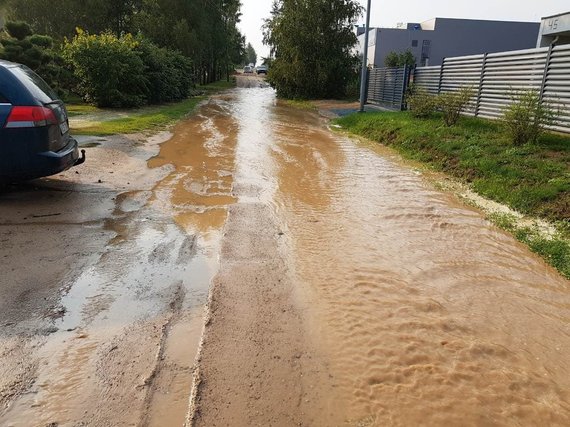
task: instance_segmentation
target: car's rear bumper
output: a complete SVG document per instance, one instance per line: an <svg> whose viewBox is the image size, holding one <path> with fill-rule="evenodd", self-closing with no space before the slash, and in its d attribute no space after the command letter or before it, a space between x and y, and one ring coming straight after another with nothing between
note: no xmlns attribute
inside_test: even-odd
<svg viewBox="0 0 570 427"><path fill-rule="evenodd" d="M56 152L51 151L41 152L31 157L27 163L22 165L17 169L4 174L0 170L0 181L11 181L28 180L53 175L66 170L74 166L80 159L77 140L70 138L68 144L62 149Z"/></svg>

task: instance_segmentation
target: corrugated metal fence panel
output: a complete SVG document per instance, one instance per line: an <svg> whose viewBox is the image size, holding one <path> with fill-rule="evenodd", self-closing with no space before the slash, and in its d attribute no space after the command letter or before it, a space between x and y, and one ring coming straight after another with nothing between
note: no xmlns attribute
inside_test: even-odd
<svg viewBox="0 0 570 427"><path fill-rule="evenodd" d="M445 58L443 64L443 70L441 80L440 93L456 91L464 87L472 88L473 94L470 102L464 111L465 114L471 115L475 115L476 111L476 104L479 84L483 67L483 63L485 55L473 55L468 56L449 58Z"/></svg>
<svg viewBox="0 0 570 427"><path fill-rule="evenodd" d="M405 67L397 68L375 68L369 71L368 97L367 102L379 104L399 109L402 108L407 73Z"/></svg>
<svg viewBox="0 0 570 427"><path fill-rule="evenodd" d="M414 86L422 88L431 93L436 94L438 93L441 68L441 66L431 66L427 67L416 68L414 75L414 81L413 79Z"/></svg>
<svg viewBox="0 0 570 427"><path fill-rule="evenodd" d="M540 91L548 52L548 48L534 49L497 53L487 55L482 81L480 96L478 116L488 118L500 118L505 107L511 103L512 97L517 91L526 90L533 90Z"/></svg>
<svg viewBox="0 0 570 427"><path fill-rule="evenodd" d="M557 123L554 129L570 131L570 45L562 45L560 46L555 46L552 51L546 76L543 96L543 100L559 111Z"/></svg>
<svg viewBox="0 0 570 427"><path fill-rule="evenodd" d="M477 95L471 103L465 114L494 119L501 118L505 107L511 103L513 95L520 91L529 90L542 91L544 100L557 110L557 124L552 129L564 132L570 132L570 45L553 46L549 56L549 47L543 48L450 58L445 59L442 67L417 67L414 76L414 84L433 93L454 91L464 86L471 86Z"/></svg>

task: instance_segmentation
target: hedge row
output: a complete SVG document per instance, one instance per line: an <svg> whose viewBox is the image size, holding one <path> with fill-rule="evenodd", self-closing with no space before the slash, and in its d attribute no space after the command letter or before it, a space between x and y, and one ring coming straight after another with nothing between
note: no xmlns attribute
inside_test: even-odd
<svg viewBox="0 0 570 427"><path fill-rule="evenodd" d="M64 40L63 56L72 67L79 82L79 91L87 101L101 107L137 107L145 104L167 102L186 98L193 84L191 60L179 53L159 47L147 40L128 34L118 37L110 33L94 35L78 30L76 36L71 40Z"/></svg>
<svg viewBox="0 0 570 427"><path fill-rule="evenodd" d="M28 24L21 22L7 24L5 33L0 35L0 58L27 65L39 74L64 97L69 90L78 94L88 102L101 107L138 107L143 105L174 101L186 98L194 84L192 62L189 58L175 51L159 47L141 36L135 36L128 34L118 37L110 33L93 35L78 29L75 37L70 40L65 39L61 48L55 48L51 37L33 34Z"/></svg>

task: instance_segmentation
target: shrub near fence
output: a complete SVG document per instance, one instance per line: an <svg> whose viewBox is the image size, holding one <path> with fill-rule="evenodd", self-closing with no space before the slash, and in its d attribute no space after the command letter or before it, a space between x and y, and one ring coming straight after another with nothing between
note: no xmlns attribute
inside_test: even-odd
<svg viewBox="0 0 570 427"><path fill-rule="evenodd" d="M551 129L570 133L570 44L551 47L450 58L446 58L442 66L417 67L414 74L414 85L434 94L457 90L461 87L470 86L474 88L474 95L468 108L463 114L494 119L501 118L504 110L512 101L511 93L519 91L535 90L539 94L541 101L546 101L558 111Z"/></svg>

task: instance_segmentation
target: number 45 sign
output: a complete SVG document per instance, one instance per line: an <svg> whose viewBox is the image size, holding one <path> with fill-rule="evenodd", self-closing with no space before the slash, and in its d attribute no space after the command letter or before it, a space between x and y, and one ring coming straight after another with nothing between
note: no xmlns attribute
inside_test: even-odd
<svg viewBox="0 0 570 427"><path fill-rule="evenodd" d="M547 18L543 21L543 34L546 35L565 32L570 31L570 14L555 17Z"/></svg>
<svg viewBox="0 0 570 427"><path fill-rule="evenodd" d="M547 22L547 26L549 30L557 30L558 28L559 18L555 18L553 19L549 19Z"/></svg>

